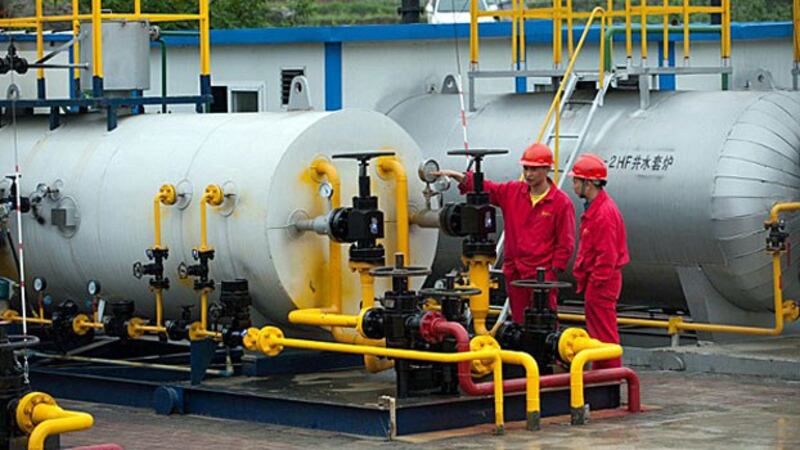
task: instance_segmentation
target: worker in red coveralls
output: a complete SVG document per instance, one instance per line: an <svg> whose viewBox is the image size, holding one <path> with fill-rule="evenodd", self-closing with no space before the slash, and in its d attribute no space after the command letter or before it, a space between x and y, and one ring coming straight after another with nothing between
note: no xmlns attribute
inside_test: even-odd
<svg viewBox="0 0 800 450"><path fill-rule="evenodd" d="M557 273L565 271L569 260L573 253L575 240L575 216L573 204L567 195L556 186L548 176L554 162L552 152L546 145L535 143L525 150L520 160L524 181L517 180L501 183L485 180L484 188L490 195L490 202L501 209L504 221L505 244L503 269L514 322L523 323L525 310L531 306L531 289L511 286L512 281L523 279L536 279L537 268L547 268L546 280L552 281L557 279ZM472 189L472 172L465 173L449 170L442 170L437 174L448 176L456 180L463 195ZM550 297L549 306L553 311L557 311L556 294L554 290Z"/></svg>
<svg viewBox="0 0 800 450"><path fill-rule="evenodd" d="M607 169L602 159L595 155L586 153L580 156L569 174L573 179L573 187L576 194L585 201L586 207L580 221L578 252L573 270L577 285L577 293L584 292L587 329L590 336L603 342L619 344L616 309L616 304L621 292L622 284L621 268L630 261L626 241L626 231L622 216L615 203L604 189L607 182ZM610 360L593 362L593 369L621 367L621 358Z"/></svg>

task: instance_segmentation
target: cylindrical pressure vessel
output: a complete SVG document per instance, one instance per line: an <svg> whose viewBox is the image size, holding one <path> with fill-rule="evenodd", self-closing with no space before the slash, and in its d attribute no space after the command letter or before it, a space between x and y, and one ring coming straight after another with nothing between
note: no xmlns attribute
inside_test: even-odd
<svg viewBox="0 0 800 450"><path fill-rule="evenodd" d="M86 299L85 283L92 278L101 281L106 297L136 299L138 314L152 315L154 301L145 281L133 278L132 263L146 260L145 250L154 244L153 199L163 183L175 184L180 197L176 206L162 206L162 244L170 249L165 272L173 286L165 294L165 318L176 318L182 305L198 304L190 279L179 280L176 269L181 260L193 265L192 248L200 246L200 199L207 185L218 184L227 196L221 207L208 207L208 244L217 252L210 264L211 277L218 282L236 278L248 279L255 312L263 316L254 322L286 323L288 312L296 308L329 306L328 237L311 232L297 233L290 224L297 217L311 218L328 213L330 206L308 168L315 158L329 159L339 171L342 206L349 206L358 190L358 164L353 160L330 159L337 152L393 151L412 174L420 161L420 149L405 131L383 115L361 109L336 112L300 112L255 114L141 115L122 118L117 129L108 133L101 115L68 118L62 126L49 132L46 119L19 119L17 125L0 128L0 145L7 150L0 162L4 174L13 172L12 148L18 147L22 174L22 195L30 195L41 184L53 190L34 208L44 223L39 225L31 212L23 220L27 277L45 276L54 299ZM385 217L387 262L396 249L395 181L379 178L373 160L369 168L373 195L377 195ZM433 261L438 232L410 227L410 264L428 266ZM341 246L344 311L357 313L361 295L358 276L349 270L346 244ZM422 183L410 175L408 190L412 203L422 202ZM389 285L379 280L375 292L380 293Z"/></svg>
<svg viewBox="0 0 800 450"><path fill-rule="evenodd" d="M640 110L638 92L611 91L594 116L579 152L593 152L604 158L610 167L608 191L623 212L627 227L631 262L624 272L624 303L686 309L680 268L700 269L712 286L729 302L747 311L773 310L773 282L770 257L765 251L766 234L763 224L773 203L800 199L800 94L787 92L652 92L650 107ZM478 110L468 116L470 146L510 149L508 157L488 158L484 165L490 179L504 181L520 177L519 156L525 147L535 141L552 99L552 94L527 94L478 98ZM457 95L432 94L400 102L387 113L413 136L427 157L435 157L445 167L465 169L465 159L445 156L447 150L463 147ZM588 118L589 104L576 102L568 105L561 122L561 150L559 160L563 167L574 147L575 138ZM785 298L795 298L800 292L797 270L800 252L794 251L783 257ZM452 239L441 238L435 266L440 273L457 261L459 247ZM786 216L790 244L796 249L800 232L798 214ZM570 179L562 186L574 199L578 216L585 208L572 191ZM592 100L595 92L577 92L574 98ZM446 198L453 202L458 193L451 189Z"/></svg>

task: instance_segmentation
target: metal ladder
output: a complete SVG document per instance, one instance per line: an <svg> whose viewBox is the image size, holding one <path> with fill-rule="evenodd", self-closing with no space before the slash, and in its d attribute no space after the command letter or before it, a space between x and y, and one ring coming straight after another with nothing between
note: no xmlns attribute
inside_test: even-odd
<svg viewBox="0 0 800 450"><path fill-rule="evenodd" d="M588 100L572 99L578 85L576 84L586 76L575 72L568 78L559 110L562 117L567 105L584 104L590 105L590 109L580 129L577 133L565 133L559 132L559 139L564 140L568 140L573 142L572 150L566 164L559 168L561 175L568 173L574 162L585 140L598 108L603 106L605 96L614 78L614 74L610 73L605 77L603 85L599 87L593 100ZM555 119L546 128L546 137L544 144L551 146L555 139ZM566 176L559 176L558 188L561 189Z"/></svg>

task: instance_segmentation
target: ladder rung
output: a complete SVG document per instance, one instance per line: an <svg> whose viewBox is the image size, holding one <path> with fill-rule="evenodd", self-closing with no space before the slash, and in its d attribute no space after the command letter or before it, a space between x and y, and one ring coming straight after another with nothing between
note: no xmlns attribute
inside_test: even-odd
<svg viewBox="0 0 800 450"><path fill-rule="evenodd" d="M559 138L562 139L577 139L581 136L578 134L559 134ZM550 135L550 139L554 139L556 135L552 134Z"/></svg>
<svg viewBox="0 0 800 450"><path fill-rule="evenodd" d="M575 99L570 99L565 103L570 104L584 104L591 105L595 102L593 100Z"/></svg>

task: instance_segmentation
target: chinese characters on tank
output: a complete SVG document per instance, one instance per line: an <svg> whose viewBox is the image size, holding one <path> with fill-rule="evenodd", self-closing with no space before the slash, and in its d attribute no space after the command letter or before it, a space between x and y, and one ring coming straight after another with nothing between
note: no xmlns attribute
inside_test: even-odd
<svg viewBox="0 0 800 450"><path fill-rule="evenodd" d="M606 161L610 170L625 170L644 174L651 173L665 172L670 170L675 163L675 158L673 154L669 153L645 154L629 154L614 154Z"/></svg>

